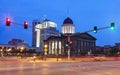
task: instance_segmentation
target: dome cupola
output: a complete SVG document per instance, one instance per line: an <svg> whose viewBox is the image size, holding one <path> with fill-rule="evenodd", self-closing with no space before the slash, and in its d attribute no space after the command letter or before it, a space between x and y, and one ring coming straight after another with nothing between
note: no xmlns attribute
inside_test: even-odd
<svg viewBox="0 0 120 75"><path fill-rule="evenodd" d="M64 20L63 24L73 24L73 21L68 17Z"/></svg>
<svg viewBox="0 0 120 75"><path fill-rule="evenodd" d="M70 34L75 33L75 27L71 18L67 17L63 22L62 27L62 33L65 34Z"/></svg>

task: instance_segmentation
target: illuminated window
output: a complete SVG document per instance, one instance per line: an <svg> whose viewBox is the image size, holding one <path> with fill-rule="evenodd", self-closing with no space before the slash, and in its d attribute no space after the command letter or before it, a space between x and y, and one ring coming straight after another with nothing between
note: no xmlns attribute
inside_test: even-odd
<svg viewBox="0 0 120 75"><path fill-rule="evenodd" d="M59 54L63 53L61 51L61 41L59 41Z"/></svg>
<svg viewBox="0 0 120 75"><path fill-rule="evenodd" d="M37 30L36 33L37 34L36 37L36 47L40 47L40 30Z"/></svg>
<svg viewBox="0 0 120 75"><path fill-rule="evenodd" d="M52 52L51 47L51 42L49 42L49 54L53 53Z"/></svg>
<svg viewBox="0 0 120 75"><path fill-rule="evenodd" d="M57 54L57 41L55 41L55 54Z"/></svg>
<svg viewBox="0 0 120 75"><path fill-rule="evenodd" d="M54 54L54 41L52 41L52 54Z"/></svg>

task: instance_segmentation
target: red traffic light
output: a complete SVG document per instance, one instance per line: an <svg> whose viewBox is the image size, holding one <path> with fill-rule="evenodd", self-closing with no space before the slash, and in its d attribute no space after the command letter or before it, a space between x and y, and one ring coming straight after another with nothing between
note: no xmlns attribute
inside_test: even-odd
<svg viewBox="0 0 120 75"><path fill-rule="evenodd" d="M27 29L28 27L28 22L26 20L24 23L24 29Z"/></svg>
<svg viewBox="0 0 120 75"><path fill-rule="evenodd" d="M10 26L11 21L10 18L6 18L6 26Z"/></svg>
<svg viewBox="0 0 120 75"><path fill-rule="evenodd" d="M74 42L70 41L69 40L69 44L72 44Z"/></svg>

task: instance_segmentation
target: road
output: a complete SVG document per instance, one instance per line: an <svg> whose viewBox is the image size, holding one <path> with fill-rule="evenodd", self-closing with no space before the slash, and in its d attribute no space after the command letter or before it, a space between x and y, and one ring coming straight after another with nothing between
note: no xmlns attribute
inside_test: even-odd
<svg viewBox="0 0 120 75"><path fill-rule="evenodd" d="M120 75L120 61L101 61L103 62L98 61L100 62L48 62L32 63L26 63L16 64L18 63L14 64L4 65L0 65L0 75Z"/></svg>

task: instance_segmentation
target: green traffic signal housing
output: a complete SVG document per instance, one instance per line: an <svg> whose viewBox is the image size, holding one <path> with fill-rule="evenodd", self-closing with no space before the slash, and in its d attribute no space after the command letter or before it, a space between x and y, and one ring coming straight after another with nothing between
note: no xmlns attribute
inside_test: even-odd
<svg viewBox="0 0 120 75"><path fill-rule="evenodd" d="M97 26L94 26L94 33L97 33Z"/></svg>
<svg viewBox="0 0 120 75"><path fill-rule="evenodd" d="M72 45L73 43L74 42L70 41L66 43L65 44L66 48L67 47Z"/></svg>
<svg viewBox="0 0 120 75"><path fill-rule="evenodd" d="M115 23L113 22L112 21L110 29L111 28L113 31L115 28Z"/></svg>
<svg viewBox="0 0 120 75"><path fill-rule="evenodd" d="M66 47L68 47L68 44L65 44Z"/></svg>

